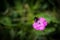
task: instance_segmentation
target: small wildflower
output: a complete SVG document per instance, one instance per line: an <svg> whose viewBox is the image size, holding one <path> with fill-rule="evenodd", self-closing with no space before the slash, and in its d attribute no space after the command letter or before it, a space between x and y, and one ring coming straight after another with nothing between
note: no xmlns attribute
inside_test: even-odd
<svg viewBox="0 0 60 40"><path fill-rule="evenodd" d="M36 20L36 18L33 24L33 28L36 30L41 30L41 31L45 29L48 23L47 22L45 18L42 17L38 18L37 22Z"/></svg>

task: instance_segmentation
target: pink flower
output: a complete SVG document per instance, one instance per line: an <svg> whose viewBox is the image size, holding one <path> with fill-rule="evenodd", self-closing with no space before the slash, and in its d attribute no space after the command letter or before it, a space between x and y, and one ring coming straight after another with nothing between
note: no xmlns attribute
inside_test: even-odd
<svg viewBox="0 0 60 40"><path fill-rule="evenodd" d="M41 30L41 31L45 29L48 23L47 22L45 18L41 17L40 19L39 17L37 21L34 21L33 26L34 29L37 30Z"/></svg>

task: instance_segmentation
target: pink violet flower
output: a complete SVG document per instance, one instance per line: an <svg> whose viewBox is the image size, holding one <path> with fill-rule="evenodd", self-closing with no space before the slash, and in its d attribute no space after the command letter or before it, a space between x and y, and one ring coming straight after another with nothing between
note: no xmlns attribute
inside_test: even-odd
<svg viewBox="0 0 60 40"><path fill-rule="evenodd" d="M46 19L42 17L41 17L39 18L38 18L37 22L35 21L34 20L33 27L35 30L41 30L42 31L46 28L47 24L48 24Z"/></svg>

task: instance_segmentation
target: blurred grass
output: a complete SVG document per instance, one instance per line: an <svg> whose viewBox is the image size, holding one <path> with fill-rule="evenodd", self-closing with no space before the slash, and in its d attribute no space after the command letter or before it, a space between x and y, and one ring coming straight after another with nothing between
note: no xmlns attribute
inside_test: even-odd
<svg viewBox="0 0 60 40"><path fill-rule="evenodd" d="M0 22L1 23L5 25L4 27L7 27L4 29L3 26L0 26L3 30L6 30L7 29L9 34L11 38L10 39L13 40L15 39L15 40L37 40L37 38L39 38L39 36L45 36L45 35L49 35L50 33L55 32L57 27L59 27L57 26L55 27L55 24L54 23L56 23L56 24L60 22L57 20L56 15L57 13L56 13L56 10L53 8L53 10L51 11L50 10L46 10L46 8L48 8L48 4L46 3L43 4L43 6L41 6L42 4L40 4L41 1L39 0L36 1L35 4L33 4L34 0L31 0L30 4L29 2L25 3L27 0L24 0L24 3L20 1L23 1L23 0L19 0L17 1L17 0L14 1L15 2L15 6L14 7L12 7L12 9L8 9L8 11L10 11L10 12L8 12L8 14L7 14L8 16L4 15L4 17L1 17ZM33 29L32 25L34 21L34 17L44 17L47 21L48 22L47 28L44 31L37 31L37 30ZM52 20L53 24L51 23ZM27 12L27 14L25 14ZM42 8L40 9L40 8ZM37 10L35 11L35 10ZM41 10L43 10L41 11ZM6 34L6 35L8 35ZM42 0L43 1L43 0ZM10 8L10 7L9 8ZM54 24L54 25L53 24ZM9 30L8 29L9 29ZM4 34L5 35L5 34ZM5 39L4 40L5 40Z"/></svg>

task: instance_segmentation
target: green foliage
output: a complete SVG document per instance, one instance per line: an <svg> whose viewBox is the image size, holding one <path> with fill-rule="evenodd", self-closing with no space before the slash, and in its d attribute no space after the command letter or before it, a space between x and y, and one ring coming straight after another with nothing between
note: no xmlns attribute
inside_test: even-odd
<svg viewBox="0 0 60 40"><path fill-rule="evenodd" d="M0 26L1 29L0 30L4 30L2 31L3 36L5 35L6 36L6 38L8 38L8 35L11 35L9 37L11 40L36 40L39 39L40 36L40 40L42 36L46 36L42 38L44 40L44 38L47 38L47 36L46 35L48 35L51 34L52 32L55 32L57 28L59 28L59 26L57 26L59 24L59 21L57 19L56 15L58 14L56 12L55 9L53 8L53 11L49 11L51 9L47 10L47 8L49 8L50 5L48 4L48 2L51 3L52 5L54 5L52 0L49 0L47 2L46 1L44 2L44 0L13 0L15 5L14 7L11 7L11 5L9 4L10 5L9 8L11 7L12 9L8 9L8 13L6 15L3 15L3 17L2 16L0 17L0 22L1 24L0 25L2 25L3 24L4 26ZM37 17L44 17L48 22L47 28L44 31L37 31L37 30L33 29L32 25L34 21L34 17L38 16ZM8 33L8 35L3 33ZM8 39L3 39L3 40L8 40ZM4 36L3 38L5 38ZM9 13L10 10L10 13ZM53 22L51 23L51 22ZM13 3L13 2L12 2ZM52 3L51 2L52 2ZM12 4L13 5L13 4ZM8 16L7 16L8 15ZM7 31L6 31L7 30ZM58 31L59 32L59 31ZM6 35L7 35L7 36Z"/></svg>

